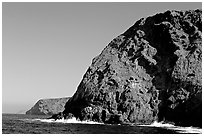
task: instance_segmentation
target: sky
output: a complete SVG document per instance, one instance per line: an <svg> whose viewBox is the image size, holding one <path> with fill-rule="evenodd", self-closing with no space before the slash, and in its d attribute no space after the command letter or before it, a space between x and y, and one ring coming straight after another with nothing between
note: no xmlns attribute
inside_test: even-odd
<svg viewBox="0 0 204 136"><path fill-rule="evenodd" d="M110 3L72 3L68 2L64 3L8 3L4 2L2 5L2 113L19 113L29 110L39 99L46 98L70 97L74 94L83 76L90 65L94 57L100 54L104 47L107 46L110 41L125 31L141 18L150 16L160 12L163 12L169 9L174 9L181 10L202 8L202 3L160 3L156 2L152 3L147 2L143 3L134 2L132 3L118 3L114 2Z"/></svg>

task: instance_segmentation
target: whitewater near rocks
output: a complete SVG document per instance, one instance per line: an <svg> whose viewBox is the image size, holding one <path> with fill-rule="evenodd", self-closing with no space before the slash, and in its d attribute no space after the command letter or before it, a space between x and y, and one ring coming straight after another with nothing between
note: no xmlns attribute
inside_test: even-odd
<svg viewBox="0 0 204 136"><path fill-rule="evenodd" d="M151 124L149 125L135 125L135 126L144 126L144 127L146 126L157 127L164 128L177 131L177 132L182 133L186 133L190 134L191 133L196 134L200 134L202 133L202 129L194 127L186 127L174 126L176 125L160 122L156 122L156 121ZM32 122L37 121L48 123L65 123L82 124L91 124L108 125L112 125L110 124L106 124L98 122L92 121L82 121L78 120L74 117L71 119L63 119L65 118L56 120L54 119L23 119L24 121L28 121ZM134 126L133 124L129 126ZM116 125L120 125L122 124L118 124Z"/></svg>

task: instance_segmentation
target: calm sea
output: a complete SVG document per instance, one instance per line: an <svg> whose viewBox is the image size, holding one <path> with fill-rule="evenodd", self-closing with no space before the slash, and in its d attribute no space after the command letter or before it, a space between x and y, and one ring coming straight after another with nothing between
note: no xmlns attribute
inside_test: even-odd
<svg viewBox="0 0 204 136"><path fill-rule="evenodd" d="M168 124L155 123L151 125L142 125L138 126L132 125L115 125L101 124L96 122L78 121L76 119L64 120L59 120L55 121L51 119L45 119L49 116L38 116L19 114L2 114L2 133L5 134L65 134L69 133L70 134L164 134L185 133L201 133L201 129L197 128L187 127L179 127Z"/></svg>

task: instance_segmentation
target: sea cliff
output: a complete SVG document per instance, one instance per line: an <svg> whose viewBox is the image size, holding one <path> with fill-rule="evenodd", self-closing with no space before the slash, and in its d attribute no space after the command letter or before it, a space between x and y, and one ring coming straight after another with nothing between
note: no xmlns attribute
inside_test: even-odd
<svg viewBox="0 0 204 136"><path fill-rule="evenodd" d="M162 121L173 122L177 125L186 126L197 126L201 127L202 123L202 71L201 67L202 57L202 11L198 9L197 10L179 11L172 10L161 13L145 18L139 20L125 32L114 39L107 45L101 53L92 60L92 63L84 75L74 95L68 101L65 106L65 110L59 114L62 117L74 116L82 120L92 120L107 123L124 123L149 124L155 121Z"/></svg>

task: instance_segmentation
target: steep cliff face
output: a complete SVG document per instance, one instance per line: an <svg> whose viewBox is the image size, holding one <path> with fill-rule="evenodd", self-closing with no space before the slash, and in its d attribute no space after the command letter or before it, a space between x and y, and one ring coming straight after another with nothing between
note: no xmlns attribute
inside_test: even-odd
<svg viewBox="0 0 204 136"><path fill-rule="evenodd" d="M66 98L62 98L46 99L42 99L37 102L31 109L26 112L26 114L35 115L48 115L57 114L58 112L62 112L64 109L65 104L69 99L69 97L64 97Z"/></svg>
<svg viewBox="0 0 204 136"><path fill-rule="evenodd" d="M101 54L94 58L91 65L86 72L74 95L69 100L66 105L62 115L66 117L70 113L82 120L86 119L109 123L150 123L156 120L161 121L172 121L179 125L186 125L201 126L202 122L202 85L201 81L202 75L201 65L202 57L202 10L190 10L188 11L168 11L149 17L140 19L131 27L128 30L111 41L107 47L103 50Z"/></svg>

